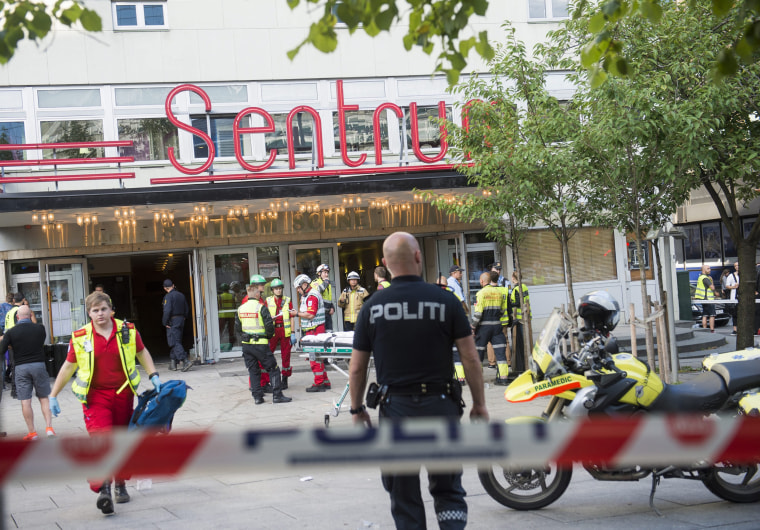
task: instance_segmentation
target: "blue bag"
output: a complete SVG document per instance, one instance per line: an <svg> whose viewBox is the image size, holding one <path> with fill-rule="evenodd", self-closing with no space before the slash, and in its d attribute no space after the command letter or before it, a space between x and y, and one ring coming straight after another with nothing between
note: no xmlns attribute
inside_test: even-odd
<svg viewBox="0 0 760 530"><path fill-rule="evenodd" d="M129 430L146 427L160 430L164 433L168 433L171 429L174 414L183 404L186 398L188 385L183 380L170 380L162 383L159 393L154 389L147 390L139 396L137 406L134 411L129 426Z"/></svg>

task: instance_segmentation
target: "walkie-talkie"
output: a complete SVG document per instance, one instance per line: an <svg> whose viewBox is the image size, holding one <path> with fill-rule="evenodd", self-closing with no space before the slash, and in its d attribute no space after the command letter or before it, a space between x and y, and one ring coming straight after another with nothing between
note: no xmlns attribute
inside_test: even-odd
<svg viewBox="0 0 760 530"><path fill-rule="evenodd" d="M126 319L125 321L124 319L121 330L122 340L122 344L128 344L130 339L130 334Z"/></svg>

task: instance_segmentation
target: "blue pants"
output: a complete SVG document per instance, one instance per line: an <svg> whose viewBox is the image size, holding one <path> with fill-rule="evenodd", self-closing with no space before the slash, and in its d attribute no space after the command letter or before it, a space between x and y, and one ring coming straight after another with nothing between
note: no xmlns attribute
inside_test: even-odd
<svg viewBox="0 0 760 530"><path fill-rule="evenodd" d="M397 529L401 530L416 529L425 529L425 510L421 495L419 472L411 474L393 473L382 474L382 482L385 489L390 495L392 515ZM461 483L461 467L458 471L443 473L428 473L428 488L434 500L434 506L439 527L446 530L464 529L467 521L467 506L465 499L466 493ZM439 395L425 396L390 395L380 406L381 421L385 418L416 417L447 417L458 421L462 412L458 404L450 397Z"/></svg>
<svg viewBox="0 0 760 530"><path fill-rule="evenodd" d="M183 349L182 341L185 317L175 316L170 319L170 327L166 329L167 342L170 349L170 359L177 361L183 361L187 359L187 352Z"/></svg>

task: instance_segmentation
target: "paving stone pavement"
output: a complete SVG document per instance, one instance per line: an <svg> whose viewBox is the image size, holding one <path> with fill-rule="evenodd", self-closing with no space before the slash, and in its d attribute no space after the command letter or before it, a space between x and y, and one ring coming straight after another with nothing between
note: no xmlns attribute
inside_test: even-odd
<svg viewBox="0 0 760 530"><path fill-rule="evenodd" d="M236 474L153 479L150 489L137 489L135 479L127 483L132 502L116 505L116 515L104 517L95 506L95 497L84 480L45 482L12 481L3 487L3 528L52 528L71 529L94 528L246 528L277 529L316 528L367 529L394 528L387 495L382 488L378 469L336 469L328 471L296 473L264 473L251 469ZM724 528L758 528L758 504L741 505L724 502L713 495L699 482L665 479L658 488L655 503L663 516L658 516L648 505L650 482L596 482L579 466L565 495L546 509L523 513L501 506L486 494L473 467L465 467L464 484L468 494L469 528L488 529L517 525L521 528ZM305 393L312 380L306 361L298 359L287 395L293 397L293 403L272 405L270 395L266 405L255 406L247 389L247 374L240 358L194 367L189 372L169 372L166 364L158 366L163 380L184 378L192 388L184 406L177 414L174 425L175 430L319 427L344 387L345 377L332 372L333 389L324 393ZM503 397L504 388L487 383L486 393L492 422L514 416L539 414L547 402L540 399L526 404L508 404ZM59 436L85 434L80 406L68 388L59 397L63 414L53 421ZM0 407L1 429L14 437L26 433L19 404L5 392ZM436 528L431 497L425 490L423 477L423 497L427 505L428 527ZM349 425L351 420L346 407L337 418L332 418L331 426ZM42 424L38 403L33 403L38 430ZM486 380L492 382L494 372L484 368ZM464 399L469 402L469 390Z"/></svg>

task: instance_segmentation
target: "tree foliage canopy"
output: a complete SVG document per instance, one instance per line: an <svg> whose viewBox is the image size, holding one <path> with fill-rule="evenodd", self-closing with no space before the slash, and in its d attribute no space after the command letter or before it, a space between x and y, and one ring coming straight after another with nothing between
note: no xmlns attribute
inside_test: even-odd
<svg viewBox="0 0 760 530"><path fill-rule="evenodd" d="M87 31L97 32L102 30L102 22L100 17L95 11L85 8L83 2L57 0L52 6L48 3L25 0L5 0L0 3L0 19L2 26L0 33L0 64L6 64L13 56L21 40L26 39L34 41L44 38L51 30L53 22L55 19L68 27L78 23Z"/></svg>

